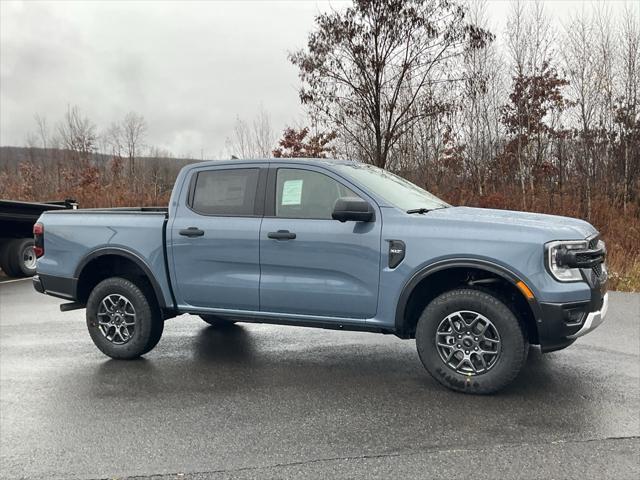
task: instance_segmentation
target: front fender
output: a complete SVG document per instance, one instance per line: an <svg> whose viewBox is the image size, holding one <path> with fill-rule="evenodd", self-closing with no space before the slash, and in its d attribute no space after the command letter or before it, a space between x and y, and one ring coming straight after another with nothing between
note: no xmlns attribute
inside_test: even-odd
<svg viewBox="0 0 640 480"><path fill-rule="evenodd" d="M472 268L485 271L501 278L520 291L530 308L539 334L543 323L541 306L537 298L535 286L525 277L500 264L487 259L459 257L437 260L425 266L418 268L405 284L401 291L396 307L395 324L395 331L401 336L405 330L405 319L406 309L411 295L415 288L424 280L435 273L449 269L458 268ZM526 298L517 283L522 281L535 295L532 299Z"/></svg>

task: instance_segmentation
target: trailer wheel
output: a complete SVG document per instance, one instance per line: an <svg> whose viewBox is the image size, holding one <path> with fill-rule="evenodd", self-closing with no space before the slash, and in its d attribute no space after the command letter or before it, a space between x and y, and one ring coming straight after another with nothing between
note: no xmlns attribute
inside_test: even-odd
<svg viewBox="0 0 640 480"><path fill-rule="evenodd" d="M22 238L20 239L13 239L8 242L0 255L0 265L5 273L11 277L33 276L36 272L36 258L34 250L34 241L30 238Z"/></svg>
<svg viewBox="0 0 640 480"><path fill-rule="evenodd" d="M37 259L34 248L34 240L30 238L15 240L16 246L15 245L17 267L21 276L33 276L36 272L36 261Z"/></svg>
<svg viewBox="0 0 640 480"><path fill-rule="evenodd" d="M0 239L0 270L1 270L7 275L8 275L7 270L5 256L8 246L9 241L4 239Z"/></svg>

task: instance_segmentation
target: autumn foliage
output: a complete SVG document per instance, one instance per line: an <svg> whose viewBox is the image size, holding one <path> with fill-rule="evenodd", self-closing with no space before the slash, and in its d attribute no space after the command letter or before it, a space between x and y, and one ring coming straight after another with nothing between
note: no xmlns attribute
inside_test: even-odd
<svg viewBox="0 0 640 480"><path fill-rule="evenodd" d="M335 153L335 148L330 145L337 136L336 132L323 132L313 135L309 135L309 128L306 127L298 130L291 128L284 129L283 136L278 143L278 147L272 152L274 158L326 158Z"/></svg>
<svg viewBox="0 0 640 480"><path fill-rule="evenodd" d="M301 103L309 109L308 128L286 128L278 142L267 112L262 108L254 122L236 121L229 153L232 158L335 157L365 161L396 172L453 204L520 210L571 216L588 220L602 233L607 244L612 288L640 291L640 23L631 10L614 21L603 9L590 16L583 10L555 33L541 2L512 2L501 43L489 29L486 1L460 2L453 0L356 0L347 7L319 14L305 48L292 52L288 58L299 71ZM146 149L144 158L140 155L147 125L142 117L131 112L100 136L96 128L77 108L69 108L53 139L43 134L37 148L30 144L20 159L0 150L0 197L30 200L76 198L83 207L166 204L176 173L188 160L170 159ZM41 118L37 117L40 132L47 130Z"/></svg>

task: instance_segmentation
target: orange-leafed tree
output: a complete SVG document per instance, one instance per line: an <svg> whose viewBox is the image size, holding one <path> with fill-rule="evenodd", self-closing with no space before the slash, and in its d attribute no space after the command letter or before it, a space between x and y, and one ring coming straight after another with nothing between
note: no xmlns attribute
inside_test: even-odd
<svg viewBox="0 0 640 480"><path fill-rule="evenodd" d="M305 127L298 130L291 128L286 128L283 133L283 137L279 140L277 148L272 152L274 157L279 158L325 158L330 157L334 152L334 148L330 145L337 135L335 132L321 132L314 135L310 135L309 128Z"/></svg>

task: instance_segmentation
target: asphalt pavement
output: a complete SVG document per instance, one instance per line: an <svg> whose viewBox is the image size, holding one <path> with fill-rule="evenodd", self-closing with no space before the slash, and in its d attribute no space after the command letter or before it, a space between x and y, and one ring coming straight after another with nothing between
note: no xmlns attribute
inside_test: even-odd
<svg viewBox="0 0 640 480"><path fill-rule="evenodd" d="M534 348L520 377L504 391L494 396L472 396L450 392L436 383L420 365L413 341L383 335L292 327L242 324L224 329L212 328L196 317L186 315L167 321L161 343L143 359L129 362L109 360L94 347L84 327L84 310L60 313L57 299L37 294L27 280L0 284L0 478L83 479L135 477L159 479L258 478L580 478L640 478L640 294L611 293L609 317L599 329L562 351L544 355Z"/></svg>

